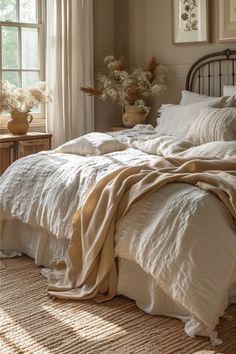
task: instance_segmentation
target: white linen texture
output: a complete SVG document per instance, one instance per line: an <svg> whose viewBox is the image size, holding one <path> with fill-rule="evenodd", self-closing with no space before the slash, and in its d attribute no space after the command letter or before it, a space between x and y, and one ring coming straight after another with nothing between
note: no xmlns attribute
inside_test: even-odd
<svg viewBox="0 0 236 354"><path fill-rule="evenodd" d="M219 97L216 97L210 96L203 94L201 94L185 90L182 90L182 99L181 97L180 105L184 105L194 103L205 101L207 100L209 103L209 101L213 101ZM228 95L223 95L226 96Z"/></svg>
<svg viewBox="0 0 236 354"><path fill-rule="evenodd" d="M178 156L183 156L188 157L186 156L201 157L205 157L229 159L233 158L236 159L236 141L215 141L196 146L194 146L190 148L179 153L178 152Z"/></svg>
<svg viewBox="0 0 236 354"><path fill-rule="evenodd" d="M124 150L126 147L126 145L113 137L103 133L95 132L94 133L90 133L69 141L55 149L55 152L62 153L68 153L81 155L85 156L90 155L100 155L115 151Z"/></svg>
<svg viewBox="0 0 236 354"><path fill-rule="evenodd" d="M46 80L49 90L53 92L53 99L50 105L46 105L46 130L53 135L52 143L54 148L64 143L69 140L90 132L94 130L94 98L86 96L78 88L87 85L93 85L94 80L93 45L93 0L48 0L42 2L46 3L47 10L46 23L46 53L45 62Z"/></svg>
<svg viewBox="0 0 236 354"><path fill-rule="evenodd" d="M204 102L214 102L215 98L216 99L220 97L210 96L206 95L188 91L183 89L182 93L182 97L180 103L180 105L185 105L193 103ZM231 107L235 107L236 105L236 93L235 86L224 86L222 99L226 101L224 106Z"/></svg>
<svg viewBox="0 0 236 354"><path fill-rule="evenodd" d="M236 86L224 86L223 89L223 95L226 96L232 96L232 95L236 97Z"/></svg>
<svg viewBox="0 0 236 354"><path fill-rule="evenodd" d="M156 128L157 132L161 133L165 135L171 135L180 138L185 138L189 130L191 125L195 120L198 116L202 109L209 107L223 107L227 98L221 97L223 98L218 98L210 101L206 100L202 102L200 102L183 105L164 104L161 108L161 115L159 119L157 119L157 126Z"/></svg>
<svg viewBox="0 0 236 354"><path fill-rule="evenodd" d="M184 152L191 147L192 147L192 144L184 139L176 138L172 136L168 136L160 135L160 136L150 139L143 141L137 140L132 143L131 142L131 146L149 154L164 156L164 157L180 153L180 152Z"/></svg>
<svg viewBox="0 0 236 354"><path fill-rule="evenodd" d="M200 145L208 142L215 141L231 141L236 140L236 108L230 107L223 108L207 108L203 110L197 118L192 124L188 133L186 139L190 140L194 145Z"/></svg>

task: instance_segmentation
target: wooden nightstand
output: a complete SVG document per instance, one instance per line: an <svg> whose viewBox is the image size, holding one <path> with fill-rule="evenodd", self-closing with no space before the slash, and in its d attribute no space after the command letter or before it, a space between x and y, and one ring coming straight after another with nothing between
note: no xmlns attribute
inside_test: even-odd
<svg viewBox="0 0 236 354"><path fill-rule="evenodd" d="M131 128L128 128L124 126L110 126L112 127L108 127L107 131L113 132L118 131L130 129Z"/></svg>
<svg viewBox="0 0 236 354"><path fill-rule="evenodd" d="M6 170L8 166L16 160L22 157L45 150L51 149L51 142L52 134L42 133L30 132L25 135L18 135L6 134L0 135L0 175Z"/></svg>

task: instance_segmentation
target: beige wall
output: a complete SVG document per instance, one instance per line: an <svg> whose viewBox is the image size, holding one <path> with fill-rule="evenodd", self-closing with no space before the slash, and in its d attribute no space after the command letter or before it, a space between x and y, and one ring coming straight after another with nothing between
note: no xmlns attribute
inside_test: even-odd
<svg viewBox="0 0 236 354"><path fill-rule="evenodd" d="M115 29L114 22L114 0L94 0L94 66L95 74L99 72L104 70L103 60L105 56L115 53L114 42L114 33ZM114 124L119 116L118 107L112 103L108 101L104 102L97 98L95 98L95 130L104 130L108 127Z"/></svg>
<svg viewBox="0 0 236 354"><path fill-rule="evenodd" d="M103 54L100 49L99 57L95 58L97 62L101 63L100 59L111 53L111 49L117 55L125 55L126 61L131 67L143 65L153 54L162 63L167 66L169 73L169 86L168 90L154 101L151 114L149 116L149 121L154 124L156 117L156 109L162 103L176 103L180 100L181 91L185 85L185 79L187 71L193 62L202 56L209 53L227 48L236 49L236 42L220 43L217 40L217 36L218 0L211 1L210 18L210 25L211 43L183 44L173 45L172 40L171 0L107 0L106 2L113 6L113 8L110 13L113 20L113 25L109 22L111 26L110 31L107 26L104 15L101 31L103 30L105 35L111 34L110 40L113 41L113 45L103 46ZM120 122L120 112L113 103L113 107L106 102L100 102L99 108L96 112L96 127L103 127L102 122L109 125L114 122L117 126ZM95 0L95 4L101 2L105 0Z"/></svg>

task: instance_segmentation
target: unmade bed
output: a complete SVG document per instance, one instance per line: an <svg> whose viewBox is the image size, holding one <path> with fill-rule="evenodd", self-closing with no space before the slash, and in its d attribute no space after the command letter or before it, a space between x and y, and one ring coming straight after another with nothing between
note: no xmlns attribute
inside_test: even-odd
<svg viewBox="0 0 236 354"><path fill-rule="evenodd" d="M210 336L214 344L220 343L216 340L215 325L229 303L236 302L236 238L235 229L236 149L234 79L227 69L227 83L222 80L222 69L227 62L227 67L234 67L236 51L227 51L204 57L195 64L188 73L186 90L179 105L163 105L156 129L149 125L140 125L126 131L106 134L93 133L67 143L55 150L29 156L15 162L2 176L1 187L1 249L21 252L35 259L36 264L51 267L51 260L65 260L73 232L72 218L85 202L93 189L108 176L128 168L134 175L133 166L145 166L158 166L165 169L165 178L174 165L177 171L187 164L190 169L199 167L205 174L215 164L211 172L212 177L220 166L231 179L221 195L230 195L226 202L216 196L212 189L207 189L205 180L195 183L186 181L182 179L166 183L137 199L122 217L117 219L114 228L114 255L117 261L118 277L116 292L135 300L139 307L150 314L158 314L176 317L184 321L186 334L193 336L197 334ZM209 94L201 94L207 88ZM226 85L226 92L220 91ZM227 90L232 90L232 94L227 94ZM72 292L68 297L73 299ZM212 91L215 87L218 93ZM201 317L205 310L206 315Z"/></svg>

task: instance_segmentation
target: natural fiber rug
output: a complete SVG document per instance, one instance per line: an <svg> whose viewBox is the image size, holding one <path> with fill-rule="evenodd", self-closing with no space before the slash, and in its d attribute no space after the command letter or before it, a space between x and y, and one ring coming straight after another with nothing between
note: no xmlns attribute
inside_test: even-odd
<svg viewBox="0 0 236 354"><path fill-rule="evenodd" d="M4 259L1 263L0 271L1 287L0 325L1 329L0 338L0 354L27 353L33 354L46 353L61 354L65 353L86 354L99 353L176 354L191 354L195 352L211 353L236 354L236 305L229 308L227 312L228 318L222 319L218 328L219 336L223 341L222 345L216 348L212 347L208 339L200 337L193 339L185 335L182 322L178 320L160 316L151 316L138 309L132 301L122 297L118 297L105 304L97 304L91 301L77 301L55 300L47 295L45 278L40 274L40 268L34 265L34 261L24 256L11 259Z"/></svg>

